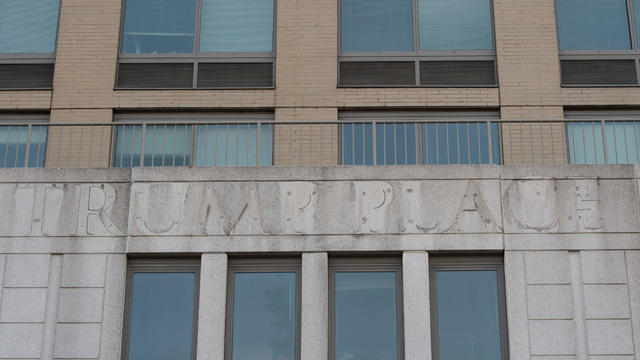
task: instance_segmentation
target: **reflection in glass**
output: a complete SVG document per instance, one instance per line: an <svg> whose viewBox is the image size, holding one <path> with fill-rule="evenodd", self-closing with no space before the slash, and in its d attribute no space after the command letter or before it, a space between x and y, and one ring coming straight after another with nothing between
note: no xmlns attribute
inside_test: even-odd
<svg viewBox="0 0 640 360"><path fill-rule="evenodd" d="M571 164L605 164L605 149L604 140L606 140L606 158L608 164L633 164L640 163L640 122L636 121L608 121L604 123L604 139L602 124L600 121L581 121L567 123L567 135L569 150L569 158Z"/></svg>
<svg viewBox="0 0 640 360"><path fill-rule="evenodd" d="M419 18L420 50L493 50L493 42L490 0L418 0Z"/></svg>
<svg viewBox="0 0 640 360"><path fill-rule="evenodd" d="M45 126L32 125L31 130L31 134L29 134L29 130L27 125L20 125L18 126L0 126L0 168L5 167L24 167L26 162L26 167L44 167L47 130ZM29 143L29 148L28 159L26 159L27 155L27 143Z"/></svg>
<svg viewBox="0 0 640 360"><path fill-rule="evenodd" d="M192 125L160 125L150 124L145 127L144 146L144 166L187 166L191 164L192 139ZM121 125L116 127L116 147L114 157L114 167L131 167L140 166L140 159L142 148L142 125Z"/></svg>
<svg viewBox="0 0 640 360"><path fill-rule="evenodd" d="M191 360L192 346L195 273L135 273L133 277L133 286L129 349L128 360Z"/></svg>
<svg viewBox="0 0 640 360"><path fill-rule="evenodd" d="M413 5L412 0L342 0L340 17L341 21L341 52L390 51L414 51L413 36Z"/></svg>
<svg viewBox="0 0 640 360"><path fill-rule="evenodd" d="M398 347L396 300L396 272L335 272L335 301L334 322L335 360L397 360Z"/></svg>
<svg viewBox="0 0 640 360"><path fill-rule="evenodd" d="M626 4L626 0L556 0L556 13L557 17L559 46L561 50L618 50L631 49L631 45Z"/></svg>
<svg viewBox="0 0 640 360"><path fill-rule="evenodd" d="M273 40L274 0L202 0L200 47L200 52L271 52Z"/></svg>
<svg viewBox="0 0 640 360"><path fill-rule="evenodd" d="M197 125L196 166L267 166L272 165L273 151L273 125L267 124L210 124L210 125Z"/></svg>
<svg viewBox="0 0 640 360"><path fill-rule="evenodd" d="M493 270L485 271L437 271L436 275L438 348L439 352L439 360L496 360L501 359L501 348L497 272Z"/></svg>
<svg viewBox="0 0 640 360"><path fill-rule="evenodd" d="M373 123L346 123L342 125L342 165L374 165L374 142L375 141L375 165L416 164L501 164L499 123L472 122L406 123L398 122L376 123L375 139L373 133Z"/></svg>
<svg viewBox="0 0 640 360"><path fill-rule="evenodd" d="M126 0L122 42L122 54L159 54L182 53L194 53L194 45L196 0Z"/></svg>
<svg viewBox="0 0 640 360"><path fill-rule="evenodd" d="M60 0L0 0L0 53L53 53L55 48L58 25L58 17L60 4Z"/></svg>
<svg viewBox="0 0 640 360"><path fill-rule="evenodd" d="M275 360L294 360L295 348L296 318L296 273L236 273L234 279L232 360L254 360L258 359Z"/></svg>

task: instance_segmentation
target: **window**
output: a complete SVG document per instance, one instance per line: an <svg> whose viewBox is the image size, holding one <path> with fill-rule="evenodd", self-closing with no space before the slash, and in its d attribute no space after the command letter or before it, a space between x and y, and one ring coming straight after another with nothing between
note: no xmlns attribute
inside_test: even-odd
<svg viewBox="0 0 640 360"><path fill-rule="evenodd" d="M463 113L409 113L405 112L373 113L344 112L340 114L341 122L341 164L346 165L396 165L419 164L500 164L501 160L499 123L490 121L498 118L496 113L491 112Z"/></svg>
<svg viewBox="0 0 640 360"><path fill-rule="evenodd" d="M344 258L335 258L330 261L330 332L330 360L358 359L381 360L399 360L403 359L402 324L402 298L401 259L389 258L354 259Z"/></svg>
<svg viewBox="0 0 640 360"><path fill-rule="evenodd" d="M635 164L640 163L640 113L632 111L567 111L564 116L570 121L566 123L569 154L569 163L574 164Z"/></svg>
<svg viewBox="0 0 640 360"><path fill-rule="evenodd" d="M196 360L196 348L199 272L199 260L156 259L155 260L130 260L128 265L127 290L124 335L122 353L122 360L153 360L157 359Z"/></svg>
<svg viewBox="0 0 640 360"><path fill-rule="evenodd" d="M43 167L45 160L45 154L47 135L47 128L44 124L48 121L49 115L21 114L14 115L0 115L0 168L27 167Z"/></svg>
<svg viewBox="0 0 640 360"><path fill-rule="evenodd" d="M340 86L496 86L495 53L493 34L491 0L340 0Z"/></svg>
<svg viewBox="0 0 640 360"><path fill-rule="evenodd" d="M1 0L0 5L0 89L51 89L52 85L59 12L60 0Z"/></svg>
<svg viewBox="0 0 640 360"><path fill-rule="evenodd" d="M243 259L230 261L227 312L227 330L226 359L231 360L275 359L280 360L299 360L300 318L300 268L301 264L299 259Z"/></svg>
<svg viewBox="0 0 640 360"><path fill-rule="evenodd" d="M117 88L269 88L273 87L274 57L274 0L125 0Z"/></svg>
<svg viewBox="0 0 640 360"><path fill-rule="evenodd" d="M640 15L640 0L556 0L556 11L558 30L558 35L563 85L585 86L594 85L598 86L607 85L638 85L638 62L640 58L640 49L638 43L637 31L640 21L633 19Z"/></svg>
<svg viewBox="0 0 640 360"><path fill-rule="evenodd" d="M117 114L115 120L123 124L115 126L114 139L113 167L157 166L271 166L273 161L273 126L270 122L274 115L269 113L239 114L227 114L223 113L211 114L148 114Z"/></svg>
<svg viewBox="0 0 640 360"><path fill-rule="evenodd" d="M501 258L487 257L451 257L443 256L430 258L430 286L432 329L432 348L434 360L463 359L492 360L500 359L504 360L508 359L507 334L503 267Z"/></svg>

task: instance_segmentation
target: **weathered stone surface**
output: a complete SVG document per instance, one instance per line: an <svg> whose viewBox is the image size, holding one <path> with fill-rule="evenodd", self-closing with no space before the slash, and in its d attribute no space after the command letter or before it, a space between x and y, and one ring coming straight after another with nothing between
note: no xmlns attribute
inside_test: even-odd
<svg viewBox="0 0 640 360"><path fill-rule="evenodd" d="M47 289L23 288L8 288L3 291L2 298L2 303L0 309L0 322L32 323L40 323L44 321L46 297Z"/></svg>
<svg viewBox="0 0 640 360"><path fill-rule="evenodd" d="M623 251L581 251L583 278L585 284L594 283L608 284L609 283L627 283L625 259Z"/></svg>
<svg viewBox="0 0 640 360"><path fill-rule="evenodd" d="M59 296L58 322L72 323L76 322L80 323L85 322L102 322L103 289L99 288L61 288Z"/></svg>
<svg viewBox="0 0 640 360"><path fill-rule="evenodd" d="M529 285L527 288L527 300L529 319L573 319L573 304L570 285Z"/></svg>
<svg viewBox="0 0 640 360"><path fill-rule="evenodd" d="M515 359L526 358L530 356L530 351L529 330L527 304L525 270L525 252L506 251L504 255L505 286L506 296L506 306L508 326L508 330L510 334L519 334L519 336L509 336L509 353L511 359Z"/></svg>
<svg viewBox="0 0 640 360"><path fill-rule="evenodd" d="M33 359L40 358L41 353L42 333L42 324L0 324L0 358L7 359L29 358Z"/></svg>
<svg viewBox="0 0 640 360"><path fill-rule="evenodd" d="M429 300L429 256L427 252L405 252L403 255L403 283L404 337L405 359L410 360L431 360L431 345L429 341L424 341L424 339L429 339L431 330L430 325Z"/></svg>
<svg viewBox="0 0 640 360"><path fill-rule="evenodd" d="M102 316L102 323L100 345L100 359L117 359L121 354L122 332L124 310L127 262L126 255L122 254L108 254L107 258L104 294L104 302Z"/></svg>
<svg viewBox="0 0 640 360"><path fill-rule="evenodd" d="M103 287L105 279L106 259L106 255L98 254L91 255L87 254L66 254L63 256L62 279L61 283L63 287Z"/></svg>
<svg viewBox="0 0 640 360"><path fill-rule="evenodd" d="M632 331L630 320L587 320L587 329L589 349L589 354L599 355L634 354Z"/></svg>
<svg viewBox="0 0 640 360"><path fill-rule="evenodd" d="M503 203L505 218L505 231L511 233L599 232L603 231L618 232L636 232L640 230L637 198L634 181L630 180L606 180L584 179L566 180L508 180L503 182Z"/></svg>
<svg viewBox="0 0 640 360"><path fill-rule="evenodd" d="M575 341L575 328L572 320L535 320L529 322L529 329L531 345L531 355L574 355L576 350Z"/></svg>
<svg viewBox="0 0 640 360"><path fill-rule="evenodd" d="M225 339L226 305L227 277L227 254L202 254L201 261L198 333L197 354L197 358L214 359L224 359Z"/></svg>
<svg viewBox="0 0 640 360"><path fill-rule="evenodd" d="M301 360L323 360L327 359L328 339L328 257L327 253L302 253L301 310L301 342L300 346L301 352Z"/></svg>
<svg viewBox="0 0 640 360"><path fill-rule="evenodd" d="M99 357L100 337L100 324L58 324L56 329L55 352L55 358L75 358L86 359Z"/></svg>
<svg viewBox="0 0 640 360"><path fill-rule="evenodd" d="M550 251L548 252L526 252L525 258L526 268L526 279L528 284L570 284L570 278L567 251Z"/></svg>
<svg viewBox="0 0 640 360"><path fill-rule="evenodd" d="M588 319L611 319L630 318L628 286L624 285L584 285L583 289L585 300L585 314Z"/></svg>
<svg viewBox="0 0 640 360"><path fill-rule="evenodd" d="M50 255L7 255L6 260L6 270L4 286L7 287L46 287L48 283L49 267Z"/></svg>

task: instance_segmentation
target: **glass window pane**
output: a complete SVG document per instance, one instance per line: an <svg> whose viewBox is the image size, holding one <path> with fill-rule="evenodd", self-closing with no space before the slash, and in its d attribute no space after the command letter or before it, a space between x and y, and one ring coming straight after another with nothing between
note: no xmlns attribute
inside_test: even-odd
<svg viewBox="0 0 640 360"><path fill-rule="evenodd" d="M340 17L341 21L341 51L346 52L389 51L414 51L413 36L413 5L412 0L342 0Z"/></svg>
<svg viewBox="0 0 640 360"><path fill-rule="evenodd" d="M439 360L492 360L501 359L501 348L497 272L492 270L485 271L437 271L436 276L438 342Z"/></svg>
<svg viewBox="0 0 640 360"><path fill-rule="evenodd" d="M491 123L489 127L491 136L490 142L487 122L475 123L453 122L451 123L438 123L422 124L422 149L423 163L432 164L501 164L499 124ZM491 151L488 147L491 142Z"/></svg>
<svg viewBox="0 0 640 360"><path fill-rule="evenodd" d="M54 53L58 26L58 16L60 4L60 0L2 0L0 3L0 53Z"/></svg>
<svg viewBox="0 0 640 360"><path fill-rule="evenodd" d="M273 40L274 0L202 0L200 47L200 52L271 52Z"/></svg>
<svg viewBox="0 0 640 360"><path fill-rule="evenodd" d="M608 164L635 164L640 162L640 122L634 121L609 121L605 122L604 134L605 138L603 140L603 131L601 121L577 121L567 123L567 134L569 150L569 159L571 164L605 164L605 148L604 141L606 138L606 159Z"/></svg>
<svg viewBox="0 0 640 360"><path fill-rule="evenodd" d="M335 309L334 313L335 327L334 337L335 343L335 359L366 360L397 360L398 347L396 301L396 272L335 272Z"/></svg>
<svg viewBox="0 0 640 360"><path fill-rule="evenodd" d="M418 0L419 18L420 50L493 50L493 41L490 0Z"/></svg>
<svg viewBox="0 0 640 360"><path fill-rule="evenodd" d="M191 360L192 345L195 274L191 273L135 273L133 277L133 286L131 316L129 354L129 360Z"/></svg>
<svg viewBox="0 0 640 360"><path fill-rule="evenodd" d="M640 34L640 0L633 0L634 17L635 21L636 29L636 34ZM640 48L640 37L638 37L638 42L637 46L639 46Z"/></svg>
<svg viewBox="0 0 640 360"><path fill-rule="evenodd" d="M125 7L122 47L122 53L129 54L157 54L180 53L194 53L194 45L196 0L127 0Z"/></svg>
<svg viewBox="0 0 640 360"><path fill-rule="evenodd" d="M192 139L192 125L160 125L150 124L146 126L145 134L144 153L144 166L187 166L191 164ZM140 166L140 159L142 147L142 125L121 125L116 127L116 149L114 155L114 167L131 167Z"/></svg>
<svg viewBox="0 0 640 360"><path fill-rule="evenodd" d="M270 359L281 360L293 360L295 352L296 312L296 273L235 273L234 281L232 360L240 360Z"/></svg>
<svg viewBox="0 0 640 360"><path fill-rule="evenodd" d="M22 125L20 126L0 126L0 167L25 167L25 159L27 167L44 167L47 130L45 126L34 125L31 129L31 135L29 136L28 126ZM27 155L27 144L29 148L28 160L26 159Z"/></svg>
<svg viewBox="0 0 640 360"><path fill-rule="evenodd" d="M559 45L561 50L614 50L631 49L631 45L626 4L626 0L556 0L556 12L557 16Z"/></svg>
<svg viewBox="0 0 640 360"><path fill-rule="evenodd" d="M272 165L273 133L273 125L267 124L261 124L258 128L258 124L209 124L209 125L197 125L196 166L267 166Z"/></svg>

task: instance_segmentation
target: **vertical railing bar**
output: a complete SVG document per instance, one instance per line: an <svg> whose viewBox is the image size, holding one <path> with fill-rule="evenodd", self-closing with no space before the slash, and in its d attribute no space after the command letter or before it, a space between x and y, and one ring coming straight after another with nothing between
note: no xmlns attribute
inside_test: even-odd
<svg viewBox="0 0 640 360"><path fill-rule="evenodd" d="M250 145L249 147L250 139L250 135L251 131L250 130L250 125L252 124L247 123L247 138L246 153L246 157L245 166L249 166L249 161Z"/></svg>
<svg viewBox="0 0 640 360"><path fill-rule="evenodd" d="M151 165L152 167L155 166L155 150L156 134L157 124L153 124L153 130L152 137L151 142L152 140L151 151Z"/></svg>
<svg viewBox="0 0 640 360"><path fill-rule="evenodd" d="M261 128L262 122L258 121L256 125L257 129L257 140L256 159L256 166L261 166Z"/></svg>
<svg viewBox="0 0 640 360"><path fill-rule="evenodd" d="M524 157L523 138L523 122L521 119L519 124L520 136L520 141L521 159L521 164L524 164Z"/></svg>
<svg viewBox="0 0 640 360"><path fill-rule="evenodd" d="M10 139L9 137L10 125L7 126L7 135L5 145L5 149L3 162L1 167L8 167L6 163L7 163L7 160L9 148Z"/></svg>
<svg viewBox="0 0 640 360"><path fill-rule="evenodd" d="M36 159L35 166L38 167L39 165L39 158L42 140L43 127L44 129L45 125L40 125L39 128L38 142L37 146Z"/></svg>
<svg viewBox="0 0 640 360"><path fill-rule="evenodd" d="M70 165L66 167L73 167L71 166L72 162L70 160L71 158L72 148L74 128L72 125L70 128L69 142L68 145L67 158L65 162L65 163Z"/></svg>
<svg viewBox="0 0 640 360"><path fill-rule="evenodd" d="M91 163L92 154L93 142L93 137L94 127L90 127L90 135L89 146L89 150L87 166L90 167Z"/></svg>
<svg viewBox="0 0 640 360"><path fill-rule="evenodd" d="M365 132L366 124L364 123L361 124L362 128L362 136L363 140L362 151L362 156L363 156L362 160L362 164L365 165L366 165L366 140L367 142L366 135L366 130Z"/></svg>
<svg viewBox="0 0 640 360"><path fill-rule="evenodd" d="M613 130L613 137L615 154L615 158L616 164L618 164L620 163L618 158L617 139L616 129L615 127L616 123L615 121L611 121Z"/></svg>
<svg viewBox="0 0 640 360"><path fill-rule="evenodd" d="M455 122L456 126L456 130L457 154L457 164L460 164L460 147L459 128L459 122L457 121Z"/></svg>
<svg viewBox="0 0 640 360"><path fill-rule="evenodd" d="M414 128L414 136L415 152L414 156L415 160L415 164L417 165L422 163L420 147L421 147L420 134L421 134L420 127L418 122L414 122L413 124Z"/></svg>
<svg viewBox="0 0 640 360"><path fill-rule="evenodd" d="M425 155L424 164L428 164L429 162L429 151L428 128L428 124L429 123L425 122L420 124L420 129L425 131L423 135L421 132L421 139L424 139Z"/></svg>
<svg viewBox="0 0 640 360"><path fill-rule="evenodd" d="M377 137L377 121L374 120L372 123L372 149L373 155L372 153L373 165L377 165Z"/></svg>
<svg viewBox="0 0 640 360"><path fill-rule="evenodd" d="M181 125L184 131L183 141L183 161L182 166L188 166L188 164L186 162L186 153L187 147L188 133L189 131L188 126L192 126L190 125ZM192 143L194 142L192 138ZM193 129L190 130L193 131Z"/></svg>
<svg viewBox="0 0 640 360"><path fill-rule="evenodd" d="M636 158L636 163L638 163L640 159L640 155L638 151L638 145L637 126L637 121L633 121L634 135L635 146Z"/></svg>
<svg viewBox="0 0 640 360"><path fill-rule="evenodd" d="M601 130L603 138L603 145L605 161L606 162L603 163L608 164L608 151L607 146L608 148L608 143L606 135L606 125L604 120L600 120Z"/></svg>
<svg viewBox="0 0 640 360"><path fill-rule="evenodd" d="M239 166L239 143L240 137L239 139L240 130L240 126L239 124L235 124L236 134L235 153L235 160L233 166Z"/></svg>
<svg viewBox="0 0 640 360"><path fill-rule="evenodd" d="M583 147L585 163L588 163L587 160L586 144L586 140L584 126L585 128L584 121L582 121L581 124L582 135L583 141Z"/></svg>
<svg viewBox="0 0 640 360"><path fill-rule="evenodd" d="M166 149L167 151L166 138L167 128L167 124L164 124L163 127L163 135L162 154L162 161L161 166L165 167Z"/></svg>
<svg viewBox="0 0 640 360"><path fill-rule="evenodd" d="M542 160L542 164L545 164L545 156L544 137L544 131L543 122L541 121L540 120L539 124L541 140L541 150Z"/></svg>
<svg viewBox="0 0 640 360"><path fill-rule="evenodd" d="M471 161L471 155L470 148L471 144L470 139L470 131L469 126L470 128L470 123L467 122L466 124L467 142L467 146L468 154L467 161L470 165Z"/></svg>
<svg viewBox="0 0 640 360"><path fill-rule="evenodd" d="M345 124L340 124L340 127L341 131L339 135L340 137L339 141L340 141L341 148L340 149L342 161L341 160L341 165L346 165L345 162L345 135L344 137L345 129Z"/></svg>
<svg viewBox="0 0 640 360"><path fill-rule="evenodd" d="M598 162L598 153L596 144L595 127L596 124L593 122L591 122L592 135L594 140L593 142L594 152L594 163L597 164Z"/></svg>
<svg viewBox="0 0 640 360"><path fill-rule="evenodd" d="M77 154L77 161L76 163L78 168L82 167L81 166L81 156L83 153L82 149L82 145L84 138L84 131L85 127L83 126L81 127L80 128L80 138L78 147L79 147Z"/></svg>
<svg viewBox="0 0 640 360"><path fill-rule="evenodd" d="M122 130L122 134L118 142L121 142L122 146L122 150L120 153L120 167L123 167L124 152L125 144L125 139L124 135L125 133L125 129L127 125L123 125L122 127L121 125Z"/></svg>
<svg viewBox="0 0 640 360"><path fill-rule="evenodd" d="M404 164L407 165L408 163L408 158L407 135L407 128L408 124L406 123L402 125L404 130L404 155L405 159L404 160Z"/></svg>
<svg viewBox="0 0 640 360"><path fill-rule="evenodd" d="M60 133L61 131L60 137L58 143L58 148L56 164L57 167L61 167L60 164L60 158L62 150L62 143L64 132L64 127L62 126L60 126Z"/></svg>
<svg viewBox="0 0 640 360"><path fill-rule="evenodd" d="M143 123L142 126L141 141L140 162L140 167L144 167L144 157L146 142L146 123Z"/></svg>
<svg viewBox="0 0 640 360"><path fill-rule="evenodd" d="M228 160L229 142L229 123L226 124L225 144L225 157L224 166L228 166Z"/></svg>
<svg viewBox="0 0 640 360"><path fill-rule="evenodd" d="M355 137L356 127L355 129L356 123L353 123L352 126L352 132L351 130L352 138L351 144L352 146L352 154L351 159L352 157L352 164L350 165L356 165L355 152Z"/></svg>
<svg viewBox="0 0 640 360"><path fill-rule="evenodd" d="M172 160L172 166L175 166L176 155L177 149L177 124L174 124L174 129L173 141Z"/></svg>
<svg viewBox="0 0 640 360"><path fill-rule="evenodd" d="M307 165L313 165L313 123L310 123L309 126L309 164Z"/></svg>
<svg viewBox="0 0 640 360"><path fill-rule="evenodd" d="M573 125L571 128L571 139L573 140L572 143L574 157L574 161L575 163L577 159L576 155L576 149L575 132L575 128Z"/></svg>
<svg viewBox="0 0 640 360"><path fill-rule="evenodd" d="M439 157L439 129L438 127L439 123L437 122L434 123L435 131L436 149L436 165L438 165L440 164ZM446 124L445 125L446 127Z"/></svg>
<svg viewBox="0 0 640 360"><path fill-rule="evenodd" d="M477 156L478 160L478 164L480 164L482 163L481 152L482 152L481 143L480 139L481 139L480 127L481 123L477 122L476 125L477 136L478 150Z"/></svg>
<svg viewBox="0 0 640 360"><path fill-rule="evenodd" d="M397 124L395 123L393 123L393 147L394 161L394 165L398 165L397 152L397 137L396 130Z"/></svg>
<svg viewBox="0 0 640 360"><path fill-rule="evenodd" d="M102 159L103 153L103 146L102 141L100 141L99 154L99 159ZM101 131L100 138L101 140L104 139L104 126L102 126L103 127L100 127ZM112 126L113 125L109 125L110 129L110 133L113 133ZM107 167L111 165L112 164L108 163ZM110 161L111 159L107 160Z"/></svg>
<svg viewBox="0 0 640 360"><path fill-rule="evenodd" d="M208 133L209 128L209 124L206 124L205 127L205 133L204 148L204 152L203 156L204 156L203 162L203 166L208 166L207 160L208 154L208 147L209 135L208 137L209 131Z"/></svg>
<svg viewBox="0 0 640 360"><path fill-rule="evenodd" d="M446 148L447 163L449 166L450 162L450 153L449 149L450 145L448 140L449 140L448 134L449 132L449 126L448 128L449 122L445 122Z"/></svg>
<svg viewBox="0 0 640 360"><path fill-rule="evenodd" d="M489 164L493 164L493 158L492 139L492 135L491 126L492 124L490 120L487 120L486 124L487 124L488 143L489 159Z"/></svg>
<svg viewBox="0 0 640 360"><path fill-rule="evenodd" d="M567 153L569 152L568 143L568 137L567 139L568 133L564 130L569 129L566 127L566 123L563 122L565 126L564 127L560 133L561 135L561 142L563 145L563 150L564 152L564 147L567 146L565 156L565 161L569 160L568 159Z"/></svg>
<svg viewBox="0 0 640 360"><path fill-rule="evenodd" d="M28 162L30 151L31 134L32 130L32 124L28 124L27 130L27 139L25 153L25 158L24 167L27 168L28 166Z"/></svg>
<svg viewBox="0 0 640 360"><path fill-rule="evenodd" d="M137 125L132 125L133 130L132 141L132 149L129 162L130 160L131 167L133 167L134 150L135 146L135 134Z"/></svg>
<svg viewBox="0 0 640 360"><path fill-rule="evenodd" d="M383 123L383 165L385 165L387 164L386 157L386 123Z"/></svg>
<svg viewBox="0 0 640 360"><path fill-rule="evenodd" d="M531 164L534 164L535 162L534 154L535 150L534 147L533 130L532 121L529 122L530 134L531 153Z"/></svg>
<svg viewBox="0 0 640 360"><path fill-rule="evenodd" d="M322 124L320 124L320 165L324 165L324 152L323 135L323 131L324 125Z"/></svg>
<svg viewBox="0 0 640 360"><path fill-rule="evenodd" d="M626 163L630 163L629 158L628 146L627 142L626 133L626 122L621 122L623 129L624 143L626 159Z"/></svg>
<svg viewBox="0 0 640 360"><path fill-rule="evenodd" d="M555 164L555 152L553 134L554 130L552 121L549 121L550 128L550 132L551 136L550 135L551 140L552 158L552 164Z"/></svg>
<svg viewBox="0 0 640 360"><path fill-rule="evenodd" d="M510 122L509 125L509 140L510 158L513 164L514 162L515 164L514 159L513 146L512 142L513 132L513 126L514 122Z"/></svg>
<svg viewBox="0 0 640 360"><path fill-rule="evenodd" d="M219 125L220 124L216 123L216 131L214 145L215 145L214 150L214 157L213 166L218 166L217 163L218 144L219 130Z"/></svg>
<svg viewBox="0 0 640 360"><path fill-rule="evenodd" d="M15 147L15 157L13 165L14 169L15 168L19 167L18 162L19 147L21 135L21 130L23 126L19 125L18 124L17 139Z"/></svg>

